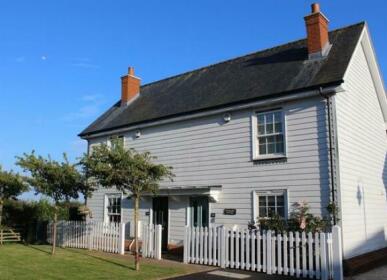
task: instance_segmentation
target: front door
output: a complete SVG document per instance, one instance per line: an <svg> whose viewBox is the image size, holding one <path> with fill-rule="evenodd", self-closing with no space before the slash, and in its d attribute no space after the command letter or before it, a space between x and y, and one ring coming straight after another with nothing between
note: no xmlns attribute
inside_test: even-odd
<svg viewBox="0 0 387 280"><path fill-rule="evenodd" d="M191 197L190 202L191 222L191 226L194 227L208 227L209 210L209 206L208 197Z"/></svg>
<svg viewBox="0 0 387 280"><path fill-rule="evenodd" d="M153 198L153 224L158 225L158 224L162 225L162 250L167 250L168 240L168 197L157 197Z"/></svg>

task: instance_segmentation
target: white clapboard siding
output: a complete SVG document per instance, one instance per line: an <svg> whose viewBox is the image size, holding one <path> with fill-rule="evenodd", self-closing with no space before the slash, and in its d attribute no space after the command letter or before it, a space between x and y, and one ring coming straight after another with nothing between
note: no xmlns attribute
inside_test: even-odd
<svg viewBox="0 0 387 280"><path fill-rule="evenodd" d="M231 229L222 226L206 228L185 227L184 252L184 263L197 263L208 265L219 266L223 268L232 268L255 271L262 271L268 274L281 274L314 279L321 279L325 280L329 279L342 280L342 263L340 247L341 232L339 227L334 226L335 235L331 233L293 232L285 233L275 232L270 230L266 231Z"/></svg>
<svg viewBox="0 0 387 280"><path fill-rule="evenodd" d="M125 223L106 223L91 221L59 221L57 224L57 245L63 247L97 250L113 253L117 253L124 254ZM47 241L52 244L52 223L49 223L47 233Z"/></svg>
<svg viewBox="0 0 387 280"><path fill-rule="evenodd" d="M260 164L251 161L251 119L253 109L239 110L232 113L232 121L226 124L222 123L222 114L151 127L143 128L140 138L132 137L135 131L129 131L124 134L126 147L134 148L138 151L149 151L157 157L157 161L172 167L176 176L172 182L168 180L161 182L161 189L172 187L210 185L222 184L222 198L216 203L210 202L211 212L220 213L231 205L238 210L235 216L217 215L217 223L232 227L238 220L238 225L246 225L252 218L251 196L253 191L270 188L277 189L288 189L292 195L288 197L288 205L303 200L309 201L312 213L318 215L324 215L326 200L329 196L328 159L325 110L325 101L321 98L311 98L281 105L286 117L286 137L288 158L280 164ZM188 196L171 195L169 202L170 213L169 240L170 244L180 244L184 238L184 227L186 223L186 208L189 204ZM105 195L111 193L112 189L99 188L87 202L93 214L93 219L102 221L106 218L104 214L106 210L104 206ZM152 199L144 197L140 209L140 220L149 224L151 216L144 215L152 209ZM133 208L131 200L123 199L122 218L124 222L131 222L133 215ZM106 141L110 136L90 138L90 146ZM236 259L232 264L236 266Z"/></svg>

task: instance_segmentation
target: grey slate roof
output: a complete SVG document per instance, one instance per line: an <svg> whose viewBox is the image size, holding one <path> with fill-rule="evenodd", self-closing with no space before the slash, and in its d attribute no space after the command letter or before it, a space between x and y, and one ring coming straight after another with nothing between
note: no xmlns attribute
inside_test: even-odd
<svg viewBox="0 0 387 280"><path fill-rule="evenodd" d="M80 137L84 137L95 133L136 124L222 107L227 105L244 103L254 101L259 99L288 94L297 91L342 83L344 75L365 23L361 23L332 31L328 34L333 47L326 59L310 61L308 57L305 39L293 42L243 56L141 86L139 97L127 106L120 107L120 101L114 105L81 133Z"/></svg>

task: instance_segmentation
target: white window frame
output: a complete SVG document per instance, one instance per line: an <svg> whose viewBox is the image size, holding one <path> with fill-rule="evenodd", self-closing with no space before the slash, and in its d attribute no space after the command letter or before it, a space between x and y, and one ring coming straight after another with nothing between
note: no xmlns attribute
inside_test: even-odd
<svg viewBox="0 0 387 280"><path fill-rule="evenodd" d="M108 210L108 199L111 197L119 197L121 201L120 206L121 204L120 215L120 222L122 222L123 218L122 213L123 215L122 207L123 209L123 204L122 206L123 201L123 197L122 193L106 193L104 197L104 222L106 223L110 223L109 215Z"/></svg>
<svg viewBox="0 0 387 280"><path fill-rule="evenodd" d="M252 192L253 200L253 219L254 223L257 223L259 218L259 196L261 195L265 196L272 195L283 195L284 197L284 218L288 220L289 213L288 215L289 207L288 203L289 199L289 191L286 189L272 189L270 190L255 190Z"/></svg>
<svg viewBox="0 0 387 280"><path fill-rule="evenodd" d="M109 137L108 137L107 141L107 145L108 147L112 147L112 139L115 137L122 138L124 148L125 146L125 136L123 134L120 134L116 135L112 135Z"/></svg>
<svg viewBox="0 0 387 280"><path fill-rule="evenodd" d="M251 118L251 128L252 134L251 132L252 142L252 160L259 160L270 159L283 158L287 157L287 146L286 119L286 115L283 109L273 109L275 110L255 111L253 112ZM279 112L281 113L282 125L282 133L283 137L284 147L283 146L284 152L282 153L277 153L260 155L259 153L258 130L258 115L266 114L271 113L277 113L275 112Z"/></svg>

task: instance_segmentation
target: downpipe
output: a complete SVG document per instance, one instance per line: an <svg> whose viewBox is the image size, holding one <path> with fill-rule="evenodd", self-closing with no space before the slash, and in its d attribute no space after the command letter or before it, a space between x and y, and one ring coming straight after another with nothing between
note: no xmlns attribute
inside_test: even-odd
<svg viewBox="0 0 387 280"><path fill-rule="evenodd" d="M320 96L324 98L326 102L326 107L328 126L328 133L329 149L328 147L330 162L329 160L330 167L330 171L331 195L331 201L333 205L336 205L336 199L335 178L334 174L333 147L333 142L334 142L333 138L332 125L333 121L332 117L331 98L333 96L336 94L336 90L332 89L325 90L321 87L320 86L319 91ZM336 213L335 211L333 214L333 225L337 225L337 220Z"/></svg>

